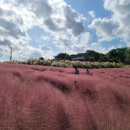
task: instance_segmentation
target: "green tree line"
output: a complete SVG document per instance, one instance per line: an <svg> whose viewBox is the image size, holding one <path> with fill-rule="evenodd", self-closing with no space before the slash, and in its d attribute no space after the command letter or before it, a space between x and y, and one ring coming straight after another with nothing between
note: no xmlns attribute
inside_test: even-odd
<svg viewBox="0 0 130 130"><path fill-rule="evenodd" d="M66 53L59 53L59 54L55 56L54 60L73 60L74 57L82 57L84 61L91 61L95 62L93 61L102 62L115 62L119 63L122 62L120 63L130 64L130 48L116 48L118 49L113 49L108 52L109 53L104 54L97 52L93 50L88 50L84 53L80 53L75 55L70 55Z"/></svg>

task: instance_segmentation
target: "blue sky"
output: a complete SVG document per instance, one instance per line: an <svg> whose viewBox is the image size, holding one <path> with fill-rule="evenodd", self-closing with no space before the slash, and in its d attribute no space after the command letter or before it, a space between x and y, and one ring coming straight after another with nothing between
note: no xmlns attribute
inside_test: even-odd
<svg viewBox="0 0 130 130"><path fill-rule="evenodd" d="M81 13L85 16L87 16L87 12L93 10L95 13L97 17L109 17L111 13L107 11L104 10L103 4L103 0L76 0L78 1L72 0L64 0L76 10L80 13Z"/></svg>
<svg viewBox="0 0 130 130"><path fill-rule="evenodd" d="M59 53L64 52L71 54L79 53L84 52L89 49L104 53L106 53L110 50L115 48L126 47L130 46L130 10L130 1L128 0L74 0L13 0L0 0L0 60L9 60L10 51L10 47L13 46L13 60L26 60L30 58L36 58L41 57L48 58L52 58Z"/></svg>

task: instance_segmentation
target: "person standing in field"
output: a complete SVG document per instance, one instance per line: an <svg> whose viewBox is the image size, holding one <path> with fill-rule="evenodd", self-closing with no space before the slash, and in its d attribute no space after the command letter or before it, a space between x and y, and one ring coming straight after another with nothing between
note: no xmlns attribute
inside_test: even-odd
<svg viewBox="0 0 130 130"><path fill-rule="evenodd" d="M77 68L76 66L75 69L75 74L79 75L80 73L78 69Z"/></svg>
<svg viewBox="0 0 130 130"><path fill-rule="evenodd" d="M89 74L89 70L90 69L86 68L86 74Z"/></svg>

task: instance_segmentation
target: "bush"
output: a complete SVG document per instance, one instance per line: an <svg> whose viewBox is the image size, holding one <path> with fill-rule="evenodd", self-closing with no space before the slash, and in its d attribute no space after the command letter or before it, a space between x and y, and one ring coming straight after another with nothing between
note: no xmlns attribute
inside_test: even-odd
<svg viewBox="0 0 130 130"><path fill-rule="evenodd" d="M80 62L82 61L77 61L61 60L60 61L54 60L45 60L33 59L29 59L26 63L26 64L33 65L40 65L47 66L62 67L66 68L69 67L86 68L119 68L123 66L124 66L123 63L107 62L94 62L86 61L86 62L84 61Z"/></svg>

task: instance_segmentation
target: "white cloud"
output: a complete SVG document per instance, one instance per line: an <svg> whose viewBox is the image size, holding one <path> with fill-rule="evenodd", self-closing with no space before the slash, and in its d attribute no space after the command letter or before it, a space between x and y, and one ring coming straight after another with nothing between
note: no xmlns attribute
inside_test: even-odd
<svg viewBox="0 0 130 130"><path fill-rule="evenodd" d="M117 33L118 24L117 24L113 21L111 19L105 18L100 19L102 18L96 18L92 21L91 25L89 25L90 28L94 28L96 31L96 33L99 37L100 38L103 40L111 40L116 38L118 36L116 35Z"/></svg>
<svg viewBox="0 0 130 130"><path fill-rule="evenodd" d="M122 47L122 44L114 45L109 46L111 47L107 47L103 46L103 43L97 42L93 43L91 43L91 46L87 49L95 50L96 51L104 54L109 52L109 51L113 49L120 48Z"/></svg>
<svg viewBox="0 0 130 130"><path fill-rule="evenodd" d="M82 34L76 39L74 40L76 41L75 44L74 43L72 47L71 48L71 52L70 50L71 54L76 53L81 53L86 52L86 51L88 48L88 46L90 42L91 38L90 37L90 33L87 32Z"/></svg>
<svg viewBox="0 0 130 130"><path fill-rule="evenodd" d="M1 41L3 40L0 40L0 46L11 46L11 42L10 41L5 39L6 40Z"/></svg>
<svg viewBox="0 0 130 130"><path fill-rule="evenodd" d="M95 29L96 29L97 35L104 40L111 40L116 38L120 38L124 40L124 42L126 42L129 47L130 45L130 29L129 31L130 25L130 1L128 0L112 0L114 1L108 0L104 0L104 7L106 10L111 12L112 14L111 18L95 18L92 22L90 26L91 27Z"/></svg>
<svg viewBox="0 0 130 130"><path fill-rule="evenodd" d="M95 14L96 13L92 10L90 11L88 11L88 15L93 19L96 17Z"/></svg>
<svg viewBox="0 0 130 130"><path fill-rule="evenodd" d="M73 49L76 48L81 48L80 45L81 45L83 49L88 43L90 39L90 36L88 32L85 32L84 22L85 18L70 6L63 0L0 0L0 46L2 46L3 53L7 55L8 57L9 51L8 46L13 46L14 50L13 58L18 59L26 59L33 56L39 56L45 54L43 55L47 57L51 57L53 56L55 52L51 49L47 42L52 42L53 45L54 43L59 50L64 48L68 53L71 48L72 51L77 50L78 52L78 49ZM28 33L28 31L31 27L32 31L35 26L43 29L43 30L45 37L44 36L39 40L45 40L46 45L41 43L40 47L35 48L31 45L32 39Z"/></svg>
<svg viewBox="0 0 130 130"><path fill-rule="evenodd" d="M25 37L26 35L26 34L22 28L22 20L20 16L17 16L15 12L11 9L11 5L6 4L2 2L0 2L0 16L1 14L0 19L0 39L3 39L4 37L8 38L13 37L11 38L17 39L21 37Z"/></svg>
<svg viewBox="0 0 130 130"><path fill-rule="evenodd" d="M85 52L87 49L89 42L90 44L91 38L90 33L86 32L83 33L77 36L69 34L64 34L64 33L55 37L54 39L54 43L57 47L61 49L61 52L65 52L69 54L78 53Z"/></svg>
<svg viewBox="0 0 130 130"><path fill-rule="evenodd" d="M83 16L69 6L62 0L58 0L54 1L50 0L46 1L47 0L16 0L17 7L19 4L22 9L26 8L26 11L29 12L33 13L36 17L36 22L39 21L44 30L49 31L55 33L60 31L65 33L67 31L71 30L74 35L78 35L84 32L83 19L84 19Z"/></svg>
<svg viewBox="0 0 130 130"><path fill-rule="evenodd" d="M38 47L37 48L32 46L28 44L21 45L15 44L17 45L13 46L13 59L18 60L18 59L21 60L26 60L32 58L37 58L41 57L48 58L53 58L54 54L53 50L46 45L41 45ZM9 51L10 51L8 47L7 53L6 51L5 55L9 55Z"/></svg>
<svg viewBox="0 0 130 130"><path fill-rule="evenodd" d="M76 36L80 34L85 31L84 28L83 24L82 19L77 12L70 7L71 6L67 6L64 8L64 12L66 20L65 26L66 25L65 27L72 30L72 33Z"/></svg>

